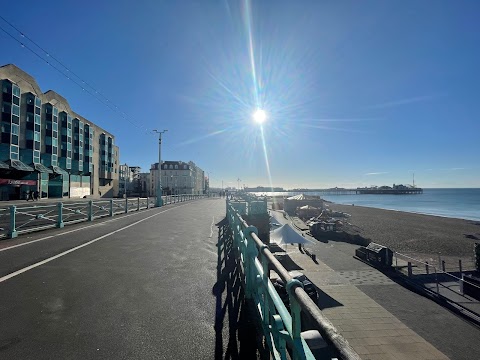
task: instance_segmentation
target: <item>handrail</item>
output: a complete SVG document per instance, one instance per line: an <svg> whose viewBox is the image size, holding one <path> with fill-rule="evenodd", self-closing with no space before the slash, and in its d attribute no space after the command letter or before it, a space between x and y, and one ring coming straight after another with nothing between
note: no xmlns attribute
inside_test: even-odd
<svg viewBox="0 0 480 360"><path fill-rule="evenodd" d="M254 288L252 279L256 277L261 279L262 288L266 286L270 296L270 300L274 305L288 333L287 339L294 345L293 358L309 358L313 356L300 335L300 309L309 314L316 328L328 343L334 347L342 360L358 360L360 357L322 312L304 290L300 282L292 278L287 271L275 257L266 244L258 237L256 228L248 224L227 198L227 217L240 253L239 257L244 265L246 293L247 299L251 292L255 294L256 290L263 291L256 286ZM285 283L290 297L291 309L292 314L288 313L278 294L268 278L264 269L270 269L270 265ZM275 351L271 348L272 354L278 351L275 341L271 344L269 333L275 330L276 326L264 325L264 331L267 342L271 347L275 347ZM265 305L260 302L262 309L268 307L268 301ZM262 313L262 320L266 321L266 314ZM262 261L257 258L259 254ZM271 312L267 309L263 312Z"/></svg>

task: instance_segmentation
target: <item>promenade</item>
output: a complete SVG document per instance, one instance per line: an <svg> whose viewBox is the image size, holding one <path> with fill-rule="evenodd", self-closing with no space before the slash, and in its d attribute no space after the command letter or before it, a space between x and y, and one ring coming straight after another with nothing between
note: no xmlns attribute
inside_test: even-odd
<svg viewBox="0 0 480 360"><path fill-rule="evenodd" d="M474 345L480 343L480 329L431 300L407 289L368 265L353 258L354 250L359 246L341 242L330 241L325 243L310 238L314 243L305 247L316 255L316 262L295 246L288 246L288 260L284 266L290 270L298 270L304 272L320 290L319 307L327 317L349 342L363 360L406 359L444 359L467 360L480 358L480 349ZM271 211L279 223L288 223L281 212Z"/></svg>
<svg viewBox="0 0 480 360"><path fill-rule="evenodd" d="M2 240L0 252L0 359L214 359L217 345L225 351L228 344L228 330L224 330L226 339L222 344L222 332L214 332L216 299L211 290L217 280L217 229L215 224L225 217L225 201L218 199L203 199L146 210L57 229L23 235L14 240Z"/></svg>
<svg viewBox="0 0 480 360"><path fill-rule="evenodd" d="M225 217L225 199L211 198L189 201L71 225L67 227L22 235L15 239L0 241L0 359L188 359L257 358L253 319L247 318L239 300L242 292L233 276L226 276L236 268L230 261L220 264L217 250L218 232L217 224ZM467 359L480 358L480 350L471 345L480 343L480 330L432 301L404 288L367 265L352 258L354 245L332 242L316 242L308 248L316 254L316 262L293 246L288 246L289 261L286 268L302 270L319 288L321 309L363 359ZM286 222L280 214L276 219Z"/></svg>

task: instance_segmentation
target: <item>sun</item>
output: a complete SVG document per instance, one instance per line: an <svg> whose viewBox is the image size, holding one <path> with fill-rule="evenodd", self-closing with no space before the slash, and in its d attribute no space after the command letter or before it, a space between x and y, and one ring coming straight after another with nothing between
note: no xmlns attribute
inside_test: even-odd
<svg viewBox="0 0 480 360"><path fill-rule="evenodd" d="M253 116L253 120L259 124L261 124L266 120L267 116L265 111L261 109L257 109L254 113Z"/></svg>

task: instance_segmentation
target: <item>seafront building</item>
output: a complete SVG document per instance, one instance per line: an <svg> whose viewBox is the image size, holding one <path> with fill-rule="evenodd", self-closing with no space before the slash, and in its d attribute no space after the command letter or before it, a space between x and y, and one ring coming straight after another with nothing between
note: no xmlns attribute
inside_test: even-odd
<svg viewBox="0 0 480 360"><path fill-rule="evenodd" d="M163 194L203 194L207 192L206 184L207 184L204 171L191 161L187 162L179 161L162 161L161 172L161 181ZM150 196L156 196L158 178L159 174L159 164L156 163L151 165L150 174Z"/></svg>
<svg viewBox="0 0 480 360"><path fill-rule="evenodd" d="M0 67L0 85L2 89L0 120L0 200L24 199L28 192L38 191L41 198L56 198L94 196L109 197L116 196L115 192L118 187L118 167L119 151L113 135L73 111L65 98L51 90L43 93L33 77L14 65L10 64Z"/></svg>

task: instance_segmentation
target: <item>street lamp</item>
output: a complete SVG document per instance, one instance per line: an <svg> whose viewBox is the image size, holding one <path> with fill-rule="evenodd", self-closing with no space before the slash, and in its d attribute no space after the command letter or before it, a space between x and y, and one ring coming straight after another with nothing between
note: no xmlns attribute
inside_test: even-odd
<svg viewBox="0 0 480 360"><path fill-rule="evenodd" d="M159 150L158 169L159 173L157 184L157 192L156 190L157 197L156 202L156 206L159 207L163 206L162 195L161 174L162 176L161 169L161 150L162 138L162 134L168 131L169 130L157 131L159 130L154 130L152 131L159 134Z"/></svg>
<svg viewBox="0 0 480 360"><path fill-rule="evenodd" d="M210 187L211 183L210 174L212 172L207 172L208 184L208 189L206 189L207 191L207 196L210 197Z"/></svg>
<svg viewBox="0 0 480 360"><path fill-rule="evenodd" d="M127 163L125 163L124 172L124 190L125 198L127 198L127 179L128 167Z"/></svg>

